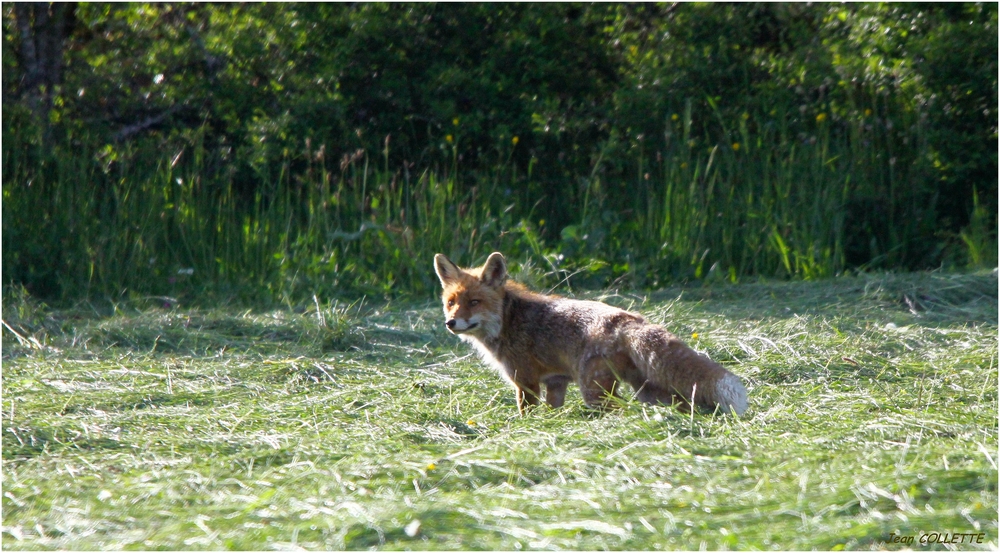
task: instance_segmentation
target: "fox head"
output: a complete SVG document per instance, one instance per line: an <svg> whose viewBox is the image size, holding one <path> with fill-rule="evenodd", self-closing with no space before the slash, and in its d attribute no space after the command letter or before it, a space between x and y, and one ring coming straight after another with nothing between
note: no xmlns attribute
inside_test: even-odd
<svg viewBox="0 0 1000 553"><path fill-rule="evenodd" d="M443 254L436 254L435 259L435 269L443 288L442 298L447 329L458 336L466 335L478 338L494 338L499 335L502 318L504 287L507 277L506 261L501 253L493 252L482 267L464 270L457 266Z"/></svg>

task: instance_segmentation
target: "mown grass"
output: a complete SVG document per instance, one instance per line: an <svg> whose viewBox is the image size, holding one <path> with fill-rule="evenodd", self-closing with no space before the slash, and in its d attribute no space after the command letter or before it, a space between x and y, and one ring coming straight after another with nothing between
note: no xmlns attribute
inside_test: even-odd
<svg viewBox="0 0 1000 553"><path fill-rule="evenodd" d="M993 549L997 547L997 272L870 275L826 281L670 289L648 295L613 292L592 296L642 312L721 361L749 382L752 409L741 418L686 413L632 402L607 415L587 411L573 388L563 409L540 408L520 418L507 386L441 327L437 302L328 304L319 299L298 309L262 312L231 307L179 308L156 299L114 306L90 304L54 311L8 289L4 299L3 370L3 546L7 549L665 549L898 549L889 537L944 533L983 534L982 543L947 547ZM944 549L946 545L912 543L913 549Z"/></svg>

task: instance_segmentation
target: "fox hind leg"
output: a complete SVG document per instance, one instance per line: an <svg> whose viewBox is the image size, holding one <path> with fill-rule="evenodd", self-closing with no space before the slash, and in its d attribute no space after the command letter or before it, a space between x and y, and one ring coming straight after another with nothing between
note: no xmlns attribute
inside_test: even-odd
<svg viewBox="0 0 1000 553"><path fill-rule="evenodd" d="M680 410L685 412L690 410L690 403L680 394L660 387L647 380L636 388L636 399L640 401L648 404L669 406L674 405Z"/></svg>
<svg viewBox="0 0 1000 553"><path fill-rule="evenodd" d="M563 405L568 384L572 379L567 376L552 376L542 379L546 387L545 400L553 408L557 408Z"/></svg>
<svg viewBox="0 0 1000 553"><path fill-rule="evenodd" d="M607 358L598 356L583 360L579 375L581 392L586 405L593 408L606 409L613 406L613 398L620 398L618 391L619 381L611 361Z"/></svg>

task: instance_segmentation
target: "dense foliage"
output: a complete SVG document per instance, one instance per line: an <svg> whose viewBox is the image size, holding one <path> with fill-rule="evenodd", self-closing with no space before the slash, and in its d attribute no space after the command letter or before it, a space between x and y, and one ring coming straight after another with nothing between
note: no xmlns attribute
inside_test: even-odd
<svg viewBox="0 0 1000 553"><path fill-rule="evenodd" d="M579 270L574 282L605 284L623 276L636 286L657 286L674 279L757 275L813 278L855 269L995 265L997 196L997 4L233 4L14 4L3 6L3 270L6 280L23 283L39 295L171 293L214 287L289 297L325 290L377 292L432 288L429 255L442 250L471 265L493 249L505 249L516 259L543 258L557 279Z"/></svg>

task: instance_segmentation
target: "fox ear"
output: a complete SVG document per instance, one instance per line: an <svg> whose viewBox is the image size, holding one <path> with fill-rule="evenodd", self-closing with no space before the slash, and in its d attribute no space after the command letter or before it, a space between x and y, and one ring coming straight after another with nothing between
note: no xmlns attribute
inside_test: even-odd
<svg viewBox="0 0 1000 553"><path fill-rule="evenodd" d="M443 254L436 254L434 259L435 271L440 280L443 287L448 285L448 283L458 280L461 270Z"/></svg>
<svg viewBox="0 0 1000 553"><path fill-rule="evenodd" d="M507 269L505 259L502 254L498 252L494 252L488 258L483 268L481 280L485 285L493 287L499 287L503 285L507 278Z"/></svg>

